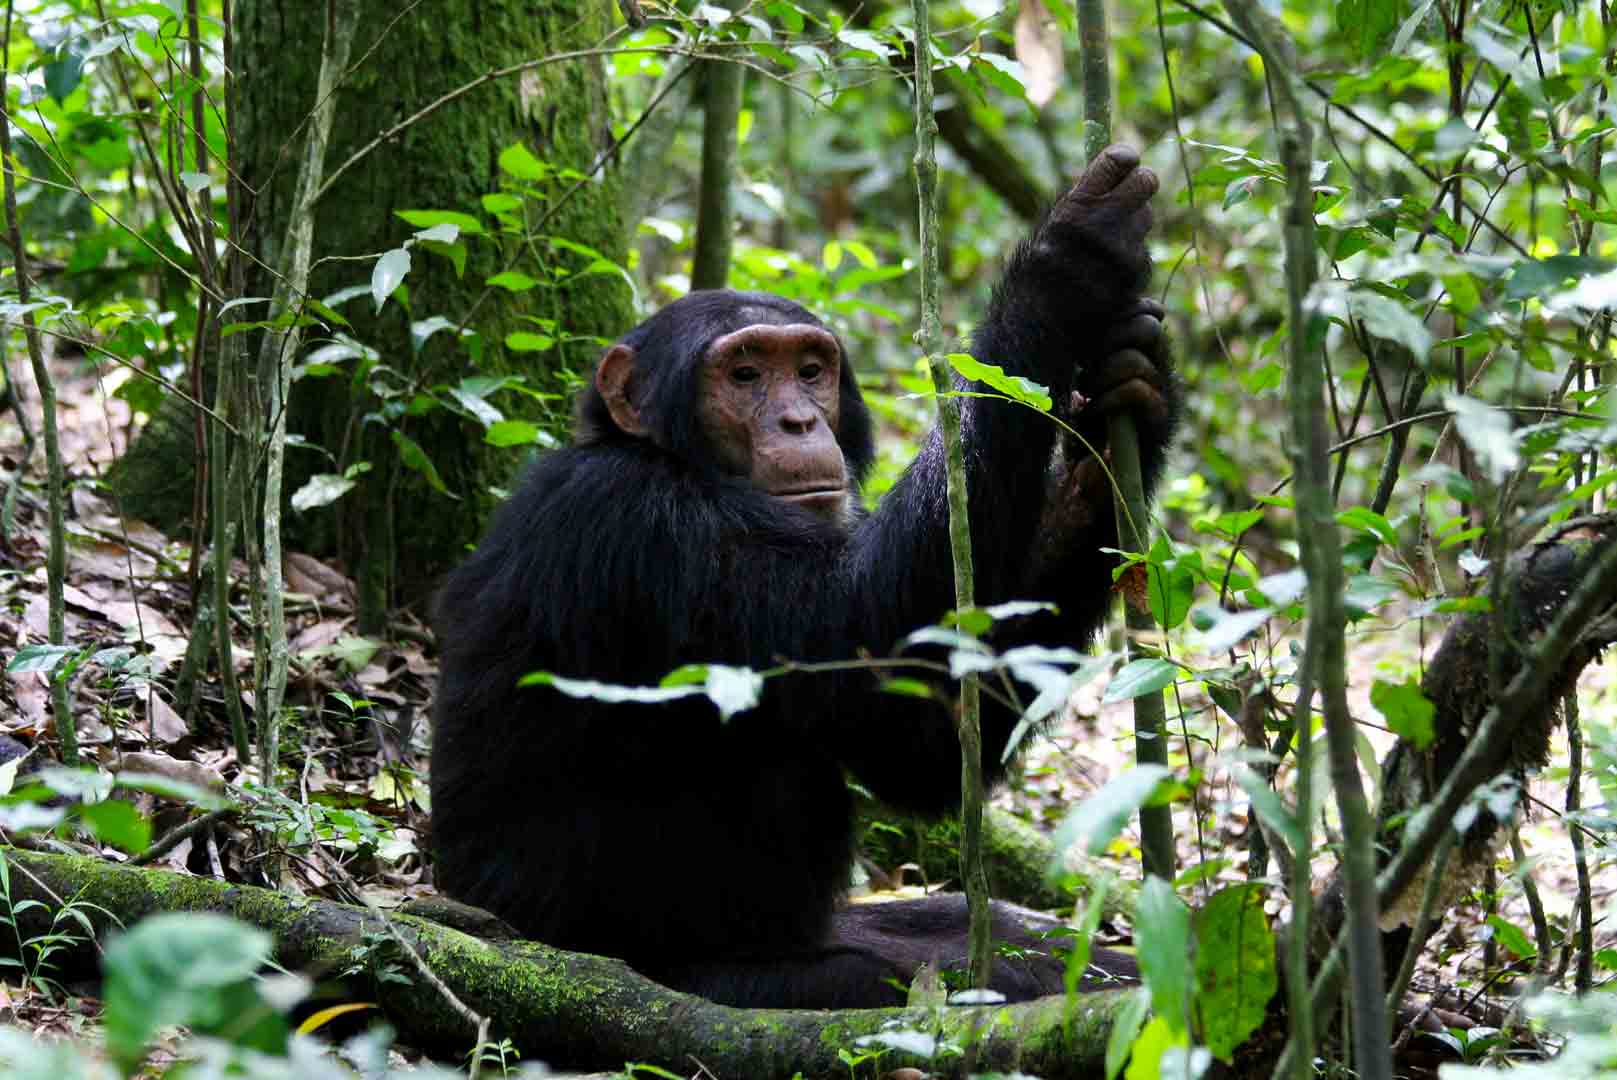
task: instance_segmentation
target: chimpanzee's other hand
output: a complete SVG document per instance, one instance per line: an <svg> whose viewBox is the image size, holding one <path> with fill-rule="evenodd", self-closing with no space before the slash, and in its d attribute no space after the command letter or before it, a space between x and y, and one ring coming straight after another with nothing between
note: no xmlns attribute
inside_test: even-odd
<svg viewBox="0 0 1617 1080"><path fill-rule="evenodd" d="M1131 282L1144 280L1149 271L1149 258L1144 240L1152 225L1150 201L1160 186L1155 172L1141 165L1138 150L1118 143L1102 151L1052 209L1038 231L1034 244L1039 256L1088 261L1098 255L1114 276Z"/></svg>
<svg viewBox="0 0 1617 1080"><path fill-rule="evenodd" d="M1103 447L1107 419L1115 413L1130 413L1143 433L1168 436L1176 407L1177 395L1163 332L1164 308L1150 298L1139 298L1108 326L1095 353L1103 359L1079 371L1070 410L1082 435L1098 450Z"/></svg>

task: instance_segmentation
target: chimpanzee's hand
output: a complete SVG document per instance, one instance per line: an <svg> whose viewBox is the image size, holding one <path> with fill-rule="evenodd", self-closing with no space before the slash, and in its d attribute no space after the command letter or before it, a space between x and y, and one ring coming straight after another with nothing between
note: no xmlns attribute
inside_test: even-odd
<svg viewBox="0 0 1617 1080"><path fill-rule="evenodd" d="M1069 420L1096 451L1104 450L1108 417L1118 413L1132 414L1141 435L1150 446L1164 443L1170 437L1178 403L1178 391L1172 373L1163 332L1164 307L1150 298L1138 298L1107 327L1092 355L1100 360L1085 363L1076 375L1075 388L1067 409ZM1068 459L1077 462L1089 452L1081 446L1067 446Z"/></svg>
<svg viewBox="0 0 1617 1080"><path fill-rule="evenodd" d="M1173 433L1180 400L1163 331L1164 307L1149 298L1138 298L1103 331L1092 355L1101 359L1083 365L1076 374L1076 388L1060 413L1084 440L1064 435L1058 466L1050 473L1044 511L1028 568L1030 588L1041 584L1043 574L1060 566L1077 550L1093 551L1093 544L1115 542L1096 539L1112 527L1112 492L1108 469L1095 455L1109 456L1107 442L1108 417L1123 411L1134 416L1146 467L1154 474Z"/></svg>
<svg viewBox="0 0 1617 1080"><path fill-rule="evenodd" d="M1152 224L1150 201L1159 187L1155 172L1141 165L1138 150L1126 145L1112 145L1098 155L1066 194L1059 200L1041 226L1034 241L1036 256L1042 259L1067 259L1081 264L1075 268L1081 280L1092 286L1101 284L1097 277L1136 290L1149 273L1149 258L1144 240Z"/></svg>

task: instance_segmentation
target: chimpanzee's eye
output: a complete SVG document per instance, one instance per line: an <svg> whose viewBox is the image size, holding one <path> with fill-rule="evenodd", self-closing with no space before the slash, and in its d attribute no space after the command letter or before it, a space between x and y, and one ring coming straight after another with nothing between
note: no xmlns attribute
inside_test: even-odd
<svg viewBox="0 0 1617 1080"><path fill-rule="evenodd" d="M732 369L730 378L735 382L743 384L754 382L760 377L761 373L756 367L745 365Z"/></svg>
<svg viewBox="0 0 1617 1080"><path fill-rule="evenodd" d="M822 365L818 363L809 363L800 368L799 375L803 381L813 381L821 375L824 369Z"/></svg>

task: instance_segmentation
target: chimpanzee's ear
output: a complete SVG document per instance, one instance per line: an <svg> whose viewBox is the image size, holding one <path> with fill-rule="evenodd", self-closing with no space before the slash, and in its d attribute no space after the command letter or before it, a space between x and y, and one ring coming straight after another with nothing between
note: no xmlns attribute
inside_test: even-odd
<svg viewBox="0 0 1617 1080"><path fill-rule="evenodd" d="M639 409L632 399L632 388L636 355L633 349L625 345L619 344L611 347L599 362L594 381L597 391L603 399L614 422L625 434L643 438L647 432L640 418Z"/></svg>

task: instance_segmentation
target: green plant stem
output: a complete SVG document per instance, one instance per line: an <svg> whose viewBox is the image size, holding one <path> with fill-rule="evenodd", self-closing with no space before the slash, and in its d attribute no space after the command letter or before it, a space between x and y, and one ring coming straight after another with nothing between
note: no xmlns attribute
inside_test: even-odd
<svg viewBox="0 0 1617 1080"><path fill-rule="evenodd" d="M43 440L46 455L49 532L47 555L47 633L52 645L66 645L64 588L66 568L66 551L64 479L56 412L56 397L52 376L45 361L40 334L32 311L27 309L31 294L30 274L18 217L10 122L0 118L0 159L3 163L3 186L6 230L14 259L14 273L19 302L25 308L22 318L25 342L40 399ZM67 677L54 670L50 679L53 716L63 763L75 767L80 759ZM0 49L0 103L6 102L13 6L8 0L3 45Z"/></svg>
<svg viewBox="0 0 1617 1080"><path fill-rule="evenodd" d="M260 640L264 642L266 679L259 688L260 779L267 786L273 786L277 763L280 719L290 663L284 611L281 530L281 493L292 364L300 345L301 333L295 319L284 329L266 332L258 359L262 385L270 387L268 440L263 498L263 542L265 631ZM350 0L330 0L325 10L326 31L315 96L316 104L309 128L285 242L284 259L272 306L272 319L282 318L306 293L312 259L315 197L323 181L326 152L334 119L336 83L347 65L357 15ZM228 619L220 618L220 626L228 628Z"/></svg>
<svg viewBox="0 0 1617 1080"><path fill-rule="evenodd" d="M727 285L733 245L735 212L733 191L739 114L742 101L743 68L737 64L710 60L702 62L704 118L697 226L692 261L691 285L693 289L720 289Z"/></svg>
<svg viewBox="0 0 1617 1080"><path fill-rule="evenodd" d="M966 479L961 438L961 399L950 395L954 387L953 373L944 357L940 310L936 193L937 174L928 0L912 0L915 31L915 96L917 145L914 160L918 194L921 261L921 323L919 341L928 359L938 405L939 421L946 457L949 536L953 562L956 608L962 610L974 604L974 575ZM991 968L989 886L982 856L983 785L979 690L975 676L961 679L958 726L962 758L962 825L960 849L961 872L968 899L970 980L973 987L986 987Z"/></svg>
<svg viewBox="0 0 1617 1080"><path fill-rule="evenodd" d="M1574 979L1574 988L1578 994L1587 994L1593 987L1592 897L1589 866L1583 833L1577 821L1581 807L1581 786L1583 778L1583 741L1576 693L1573 689L1563 696L1563 707L1569 747L1569 770L1565 800L1566 816L1573 823L1569 831L1575 860L1577 886L1576 903L1576 931L1575 936L1577 961Z"/></svg>
<svg viewBox="0 0 1617 1080"><path fill-rule="evenodd" d="M1141 467L1138 435L1131 416L1119 413L1109 418L1107 440L1114 483L1114 508L1119 545L1125 551L1143 553L1150 547L1147 502ZM1086 158L1092 161L1111 141L1109 47L1104 0L1080 0L1077 6L1080 34L1084 96ZM1145 807L1140 810L1142 860L1145 873L1173 880L1175 863L1171 809L1165 805ZM1168 757L1164 734L1166 722L1164 699L1160 692L1135 697L1133 705L1137 762L1167 765ZM1138 643L1143 635L1153 634L1157 627L1147 604L1143 609L1125 598L1124 613L1129 659L1145 656Z"/></svg>
<svg viewBox="0 0 1617 1080"><path fill-rule="evenodd" d="M1308 581L1308 630L1302 667L1321 694L1329 761L1343 828L1346 918L1351 959L1351 1032L1357 1074L1370 1080L1387 1080L1391 1075L1389 1028L1383 998L1385 986L1377 912L1373 819L1358 770L1355 727L1346 700L1343 582L1340 537L1335 524L1328 451L1324 359L1316 332L1317 317L1305 307L1317 273L1311 177L1313 132L1301 102L1291 41L1283 25L1248 0L1233 0L1226 9L1263 59L1274 105L1282 160L1289 181L1284 233L1288 304L1288 394L1297 485L1296 504L1302 561ZM1303 1046L1292 1062L1300 1079L1311 1071L1312 1014L1297 990L1306 976L1306 924L1293 926L1293 1004L1298 1013L1293 1039ZM1311 726L1307 720L1308 702L1299 699L1297 734L1300 760L1308 755ZM1309 851L1300 852L1293 900L1300 905L1308 894Z"/></svg>

